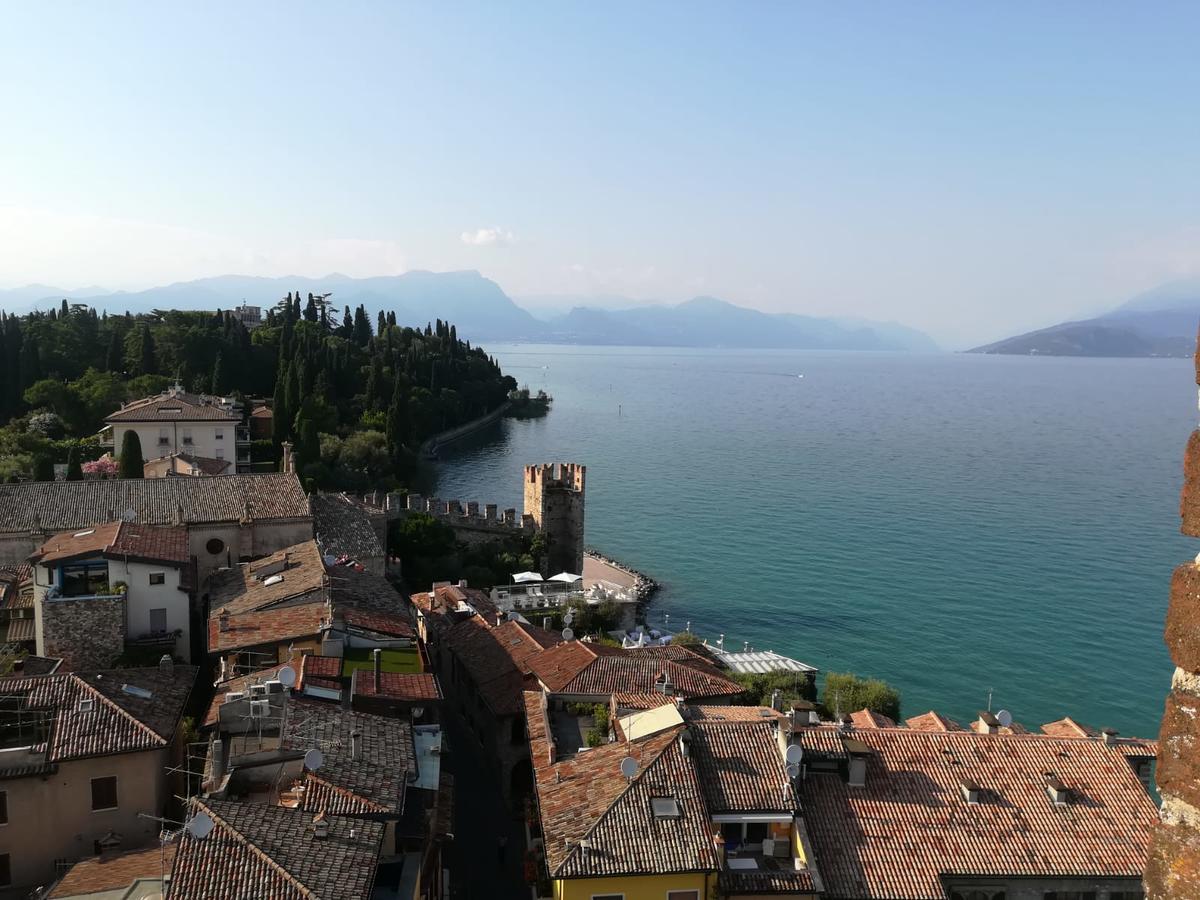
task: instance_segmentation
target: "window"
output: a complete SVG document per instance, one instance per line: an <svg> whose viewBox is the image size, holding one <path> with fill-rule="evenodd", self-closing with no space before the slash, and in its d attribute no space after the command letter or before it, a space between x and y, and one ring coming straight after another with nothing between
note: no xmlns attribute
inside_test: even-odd
<svg viewBox="0 0 1200 900"><path fill-rule="evenodd" d="M676 891L668 891L667 896L667 900L700 900L699 890L678 890Z"/></svg>
<svg viewBox="0 0 1200 900"><path fill-rule="evenodd" d="M182 431L182 443L185 445L191 445L193 442L192 434L190 428L183 428Z"/></svg>
<svg viewBox="0 0 1200 900"><path fill-rule="evenodd" d="M215 458L219 460L224 460L224 448L218 447L215 451Z"/></svg>
<svg viewBox="0 0 1200 900"><path fill-rule="evenodd" d="M218 428L215 432L215 440L223 440L223 429Z"/></svg>
<svg viewBox="0 0 1200 900"><path fill-rule="evenodd" d="M211 538L206 544L206 549L209 554L216 555L225 550L225 544L220 538Z"/></svg>
<svg viewBox="0 0 1200 900"><path fill-rule="evenodd" d="M158 443L161 446L169 445L170 443L169 431L165 428L159 428Z"/></svg>
<svg viewBox="0 0 1200 900"><path fill-rule="evenodd" d="M94 595L108 588L108 567L105 561L89 563L80 563L63 566L61 570L61 583L63 596L70 597Z"/></svg>
<svg viewBox="0 0 1200 900"><path fill-rule="evenodd" d="M117 779L114 775L91 779L91 786L92 798L91 807L93 811L98 811L114 809L118 808L117 787Z"/></svg>
<svg viewBox="0 0 1200 900"><path fill-rule="evenodd" d="M761 822L750 822L746 824L746 843L761 844L764 838L769 837L769 828L767 823Z"/></svg>
<svg viewBox="0 0 1200 900"><path fill-rule="evenodd" d="M163 633L167 631L167 611L165 608L149 609L150 627L151 633Z"/></svg>
<svg viewBox="0 0 1200 900"><path fill-rule="evenodd" d="M592 895L591 900L624 900L624 894L601 894L599 895Z"/></svg>
<svg viewBox="0 0 1200 900"><path fill-rule="evenodd" d="M5 887L11 885L12 881L11 872L11 858L9 853L0 854L0 887Z"/></svg>
<svg viewBox="0 0 1200 900"><path fill-rule="evenodd" d="M0 791L0 825L7 824L8 822L7 797L7 791Z"/></svg>
<svg viewBox="0 0 1200 900"><path fill-rule="evenodd" d="M165 573L149 573L149 585L163 585L165 582Z"/></svg>
<svg viewBox="0 0 1200 900"><path fill-rule="evenodd" d="M678 803L674 797L662 796L664 797L651 797L651 804L652 811L655 818L679 818L681 814Z"/></svg>

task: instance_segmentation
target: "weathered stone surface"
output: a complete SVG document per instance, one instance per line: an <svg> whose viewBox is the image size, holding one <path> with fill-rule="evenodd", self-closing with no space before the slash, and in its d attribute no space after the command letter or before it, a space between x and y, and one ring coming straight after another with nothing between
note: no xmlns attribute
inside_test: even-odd
<svg viewBox="0 0 1200 900"><path fill-rule="evenodd" d="M1150 853L1144 877L1144 881L1147 900L1187 900L1191 898L1200 898L1200 833L1183 824L1163 824L1157 828L1151 842Z"/></svg>
<svg viewBox="0 0 1200 900"><path fill-rule="evenodd" d="M1164 637L1173 662L1179 667L1189 672L1200 672L1200 566L1189 562L1176 568L1173 576Z"/></svg>
<svg viewBox="0 0 1200 900"><path fill-rule="evenodd" d="M1189 536L1200 537L1200 429L1192 432L1185 451L1184 468L1184 481L1180 500L1181 531Z"/></svg>
<svg viewBox="0 0 1200 900"><path fill-rule="evenodd" d="M1195 807L1200 807L1200 698L1172 691L1167 700L1159 740L1159 754L1157 766L1157 782L1163 793L1169 793Z"/></svg>
<svg viewBox="0 0 1200 900"><path fill-rule="evenodd" d="M43 603L44 655L63 658L62 671L74 671L111 668L113 661L124 651L126 614L125 609L125 594L115 596L73 600L48 600Z"/></svg>

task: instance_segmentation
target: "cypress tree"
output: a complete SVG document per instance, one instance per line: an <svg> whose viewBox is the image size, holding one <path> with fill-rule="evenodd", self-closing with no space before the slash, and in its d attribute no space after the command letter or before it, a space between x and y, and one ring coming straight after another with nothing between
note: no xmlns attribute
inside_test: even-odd
<svg viewBox="0 0 1200 900"><path fill-rule="evenodd" d="M387 324L385 314L382 309L380 310L377 317L377 323L376 334L382 334L385 332Z"/></svg>
<svg viewBox="0 0 1200 900"><path fill-rule="evenodd" d="M272 409L272 438L277 447L289 437L289 428L292 416L287 404L287 388L290 378L288 367L284 366L282 372L277 376Z"/></svg>
<svg viewBox="0 0 1200 900"><path fill-rule="evenodd" d="M37 481L54 481L54 476L53 461L49 455L41 454L34 459L33 479Z"/></svg>
<svg viewBox="0 0 1200 900"><path fill-rule="evenodd" d="M214 394L220 395L224 393L226 380L225 379L223 352L218 349L211 377L211 389Z"/></svg>
<svg viewBox="0 0 1200 900"><path fill-rule="evenodd" d="M36 336L31 334L22 342L19 369L18 395L23 393L24 389L42 378L42 372Z"/></svg>
<svg viewBox="0 0 1200 900"><path fill-rule="evenodd" d="M158 369L153 338L148 324L143 324L141 332L141 342L139 362L139 375L158 374Z"/></svg>
<svg viewBox="0 0 1200 900"><path fill-rule="evenodd" d="M307 302L303 313L305 321L316 322L318 319L318 314L314 296L310 291L307 297Z"/></svg>
<svg viewBox="0 0 1200 900"><path fill-rule="evenodd" d="M73 444L68 451L66 475L66 481L78 481L83 480L83 474L81 464L79 447Z"/></svg>
<svg viewBox="0 0 1200 900"><path fill-rule="evenodd" d="M364 307L361 304L356 308L354 322L354 342L361 347L366 347L370 341L371 335L370 323L366 315Z"/></svg>
<svg viewBox="0 0 1200 900"><path fill-rule="evenodd" d="M123 434L120 452L118 460L118 478L142 478L144 474L143 467L144 460L139 435L132 429L128 429Z"/></svg>
<svg viewBox="0 0 1200 900"><path fill-rule="evenodd" d="M349 338L353 335L354 323L348 304L344 308L341 330L343 337Z"/></svg>
<svg viewBox="0 0 1200 900"><path fill-rule="evenodd" d="M395 380L391 402L388 410L386 422L386 435L389 448L394 454L403 445L407 429L407 407L404 387L401 379L398 375Z"/></svg>
<svg viewBox="0 0 1200 900"><path fill-rule="evenodd" d="M65 321L68 317L70 312L68 302L66 298L63 298L61 302L61 307L60 318Z"/></svg>
<svg viewBox="0 0 1200 900"><path fill-rule="evenodd" d="M115 327L111 333L105 359L105 371L119 373L123 371L123 350L120 332Z"/></svg>

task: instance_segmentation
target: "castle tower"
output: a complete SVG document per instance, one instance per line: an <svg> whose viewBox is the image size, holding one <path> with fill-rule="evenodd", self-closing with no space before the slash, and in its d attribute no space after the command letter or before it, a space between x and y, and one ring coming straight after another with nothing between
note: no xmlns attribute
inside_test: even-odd
<svg viewBox="0 0 1200 900"><path fill-rule="evenodd" d="M1192 561L1178 567L1173 576L1164 636L1175 670L1161 725L1156 776L1162 799L1161 822L1156 831L1145 875L1147 900L1183 900L1200 897L1200 562ZM1200 538L1200 429L1192 432L1185 451L1183 488L1181 495L1182 533ZM1197 382L1200 386L1200 346L1197 352Z"/></svg>
<svg viewBox="0 0 1200 900"><path fill-rule="evenodd" d="M582 575L584 550L584 528L585 466L572 463L526 465L524 473L524 514L532 516L535 524L547 536L549 549L543 565L547 576L563 572Z"/></svg>

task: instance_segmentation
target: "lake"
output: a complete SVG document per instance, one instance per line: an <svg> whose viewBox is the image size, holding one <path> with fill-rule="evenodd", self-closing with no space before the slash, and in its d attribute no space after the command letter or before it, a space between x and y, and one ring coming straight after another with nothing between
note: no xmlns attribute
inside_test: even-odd
<svg viewBox="0 0 1200 900"><path fill-rule="evenodd" d="M541 420L504 420L448 450L437 467L437 496L520 507L523 464L572 460L588 465L586 543L659 579L663 586L649 609L651 625L690 626L702 637L726 636L726 648L774 649L823 669L882 677L900 689L905 717L935 709L965 724L992 701L1031 729L1065 715L1127 734L1155 736L1172 669L1161 637L1172 569L1200 548L1179 533L1178 500L1184 444L1198 417L1190 361L1003 357L997 356L496 345L488 348L519 382L554 395L553 411Z"/></svg>

